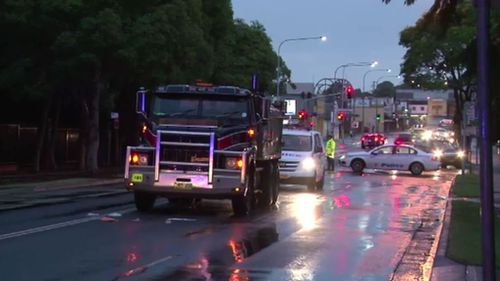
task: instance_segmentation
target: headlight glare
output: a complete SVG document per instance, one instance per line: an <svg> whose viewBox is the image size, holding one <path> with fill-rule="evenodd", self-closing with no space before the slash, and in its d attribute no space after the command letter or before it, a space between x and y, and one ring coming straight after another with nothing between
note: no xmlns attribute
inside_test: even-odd
<svg viewBox="0 0 500 281"><path fill-rule="evenodd" d="M302 159L301 166L302 168L309 171L313 170L315 168L316 164L313 158L309 157L303 160Z"/></svg>

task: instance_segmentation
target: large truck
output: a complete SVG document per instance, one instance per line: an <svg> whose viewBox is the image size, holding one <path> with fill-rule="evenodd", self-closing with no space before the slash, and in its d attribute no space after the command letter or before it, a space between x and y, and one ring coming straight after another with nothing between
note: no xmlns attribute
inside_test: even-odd
<svg viewBox="0 0 500 281"><path fill-rule="evenodd" d="M128 146L126 152L125 171L124 176L127 189L134 192L137 211L148 211L152 209L157 197L162 196L175 203L188 202L204 198L217 199L232 199L233 212L237 215L246 215L256 206L270 206L277 202L279 190L279 169L278 164L281 154L284 103L252 92L248 90L230 86L204 85L172 85L160 86L151 91L141 89L136 94L138 128L140 135L137 146Z"/></svg>

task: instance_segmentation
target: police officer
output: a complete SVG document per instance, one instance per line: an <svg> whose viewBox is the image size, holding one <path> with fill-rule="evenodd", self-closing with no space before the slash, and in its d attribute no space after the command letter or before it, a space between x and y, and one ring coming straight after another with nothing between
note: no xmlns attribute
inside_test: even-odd
<svg viewBox="0 0 500 281"><path fill-rule="evenodd" d="M326 145L326 150L328 165L327 170L332 171L334 171L335 162L334 158L335 154L336 144L335 140L334 140L332 135L328 135L328 139Z"/></svg>

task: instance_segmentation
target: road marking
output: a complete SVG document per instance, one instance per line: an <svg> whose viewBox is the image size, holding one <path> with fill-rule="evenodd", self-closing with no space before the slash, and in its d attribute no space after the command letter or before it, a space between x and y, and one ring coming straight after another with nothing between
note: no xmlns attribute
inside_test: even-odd
<svg viewBox="0 0 500 281"><path fill-rule="evenodd" d="M59 223L48 225L32 228L20 231L4 234L0 235L0 241L13 238L39 233L62 228L80 224L93 221L99 220L104 217L110 215L108 214L105 215L89 217L77 219ZM134 210L134 208L131 208L120 211L113 213L118 213L122 214L130 212Z"/></svg>

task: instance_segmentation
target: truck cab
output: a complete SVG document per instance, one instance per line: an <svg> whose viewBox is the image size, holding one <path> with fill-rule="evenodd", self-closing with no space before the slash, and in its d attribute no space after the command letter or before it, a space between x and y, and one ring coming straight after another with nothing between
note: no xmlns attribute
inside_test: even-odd
<svg viewBox="0 0 500 281"><path fill-rule="evenodd" d="M275 203L278 195L277 183L279 178L278 161L281 155L282 110L278 101L274 103L266 97L252 93L248 90L229 86L168 85L158 87L150 92L142 90L137 93L137 107L140 136L139 145L127 147L124 179L128 189L134 192L136 206L139 211L148 211L153 207L156 197L163 196L171 201L207 198L220 199L231 199L235 213L240 215L248 213L254 204L267 205Z"/></svg>
<svg viewBox="0 0 500 281"><path fill-rule="evenodd" d="M327 165L324 143L319 132L299 129L284 129L282 138L283 140L282 155L280 161L280 183L283 185L306 185L310 191L323 189L326 165Z"/></svg>

